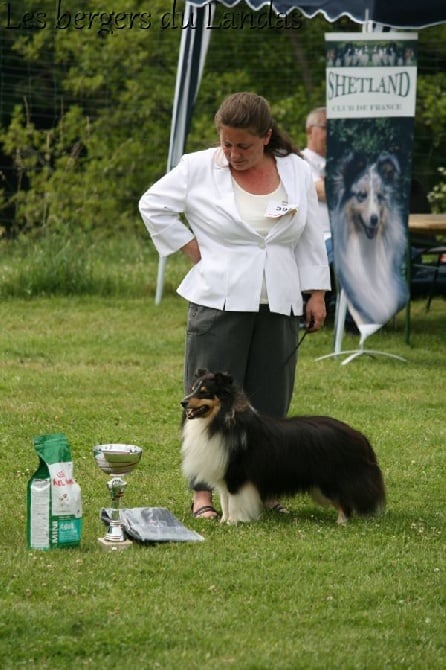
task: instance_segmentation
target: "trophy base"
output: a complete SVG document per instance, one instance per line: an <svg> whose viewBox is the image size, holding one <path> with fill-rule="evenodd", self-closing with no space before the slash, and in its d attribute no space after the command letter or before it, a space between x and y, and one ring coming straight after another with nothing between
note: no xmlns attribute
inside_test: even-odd
<svg viewBox="0 0 446 670"><path fill-rule="evenodd" d="M104 538L98 538L98 542L103 549L107 551L120 551L128 548L132 546L133 542L129 540L118 541L114 541L108 540Z"/></svg>

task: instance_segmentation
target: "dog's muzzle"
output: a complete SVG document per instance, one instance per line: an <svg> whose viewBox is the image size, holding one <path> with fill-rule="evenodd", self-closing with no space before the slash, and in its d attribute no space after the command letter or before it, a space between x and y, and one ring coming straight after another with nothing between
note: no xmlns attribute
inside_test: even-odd
<svg viewBox="0 0 446 670"><path fill-rule="evenodd" d="M203 416L208 413L209 409L209 407L205 405L202 405L202 406L194 408L186 408L186 418L189 419L193 419L198 417Z"/></svg>
<svg viewBox="0 0 446 670"><path fill-rule="evenodd" d="M210 409L209 405L204 404L196 406L189 405L189 400L187 398L180 402L185 411L185 415L187 419L192 419L196 418L206 415Z"/></svg>
<svg viewBox="0 0 446 670"><path fill-rule="evenodd" d="M362 223L367 239L374 239L378 231L379 218L375 215L370 217L369 222L362 221Z"/></svg>

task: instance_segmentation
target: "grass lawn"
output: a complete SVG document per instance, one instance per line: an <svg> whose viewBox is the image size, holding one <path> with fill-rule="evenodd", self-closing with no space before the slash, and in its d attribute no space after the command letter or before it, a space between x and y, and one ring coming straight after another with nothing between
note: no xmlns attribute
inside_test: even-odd
<svg viewBox="0 0 446 670"><path fill-rule="evenodd" d="M337 527L335 511L319 508L305 497L289 500L290 516L267 514L259 523L228 527L189 516L190 496L180 471L179 432L185 316L185 303L170 292L157 308L151 297L47 297L7 299L0 303L0 387L1 407L0 458L2 492L0 653L2 668L117 668L297 670L441 669L445 662L445 398L446 302L436 297L428 314L422 301L413 303L411 345L404 343L404 314L367 341L367 347L405 356L408 362L363 356L343 367L338 359L314 360L333 350L333 329L329 324L323 332L307 337L302 343L292 413L326 413L351 423L369 436L378 455L388 490L388 509L382 517L366 520L355 519L346 527ZM64 431L70 441L77 480L83 489L84 527L82 546L75 550L29 551L26 546L26 484L38 464L32 441L35 435ZM96 542L106 531L99 519L99 508L108 505L107 477L96 468L91 449L96 443L123 442L141 445L144 451L139 467L130 475L125 500L127 506L165 506L187 526L203 535L205 542L132 546L127 552L104 553ZM356 348L357 338L345 335L344 349Z"/></svg>

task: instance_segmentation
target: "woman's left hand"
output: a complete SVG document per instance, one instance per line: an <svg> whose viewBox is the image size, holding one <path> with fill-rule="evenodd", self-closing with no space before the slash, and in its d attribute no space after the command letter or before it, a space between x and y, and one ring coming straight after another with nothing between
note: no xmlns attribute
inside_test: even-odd
<svg viewBox="0 0 446 670"><path fill-rule="evenodd" d="M325 295L325 291L314 291L311 295L306 304L306 312L305 317L307 332L314 332L322 328L324 324L326 316Z"/></svg>

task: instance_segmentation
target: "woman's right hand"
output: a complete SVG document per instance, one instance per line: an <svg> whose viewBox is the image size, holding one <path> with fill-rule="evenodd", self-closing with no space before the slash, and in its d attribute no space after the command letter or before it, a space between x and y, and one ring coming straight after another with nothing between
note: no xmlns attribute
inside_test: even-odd
<svg viewBox="0 0 446 670"><path fill-rule="evenodd" d="M198 263L201 259L201 255L198 243L196 239L194 238L180 249L191 261L194 265Z"/></svg>

